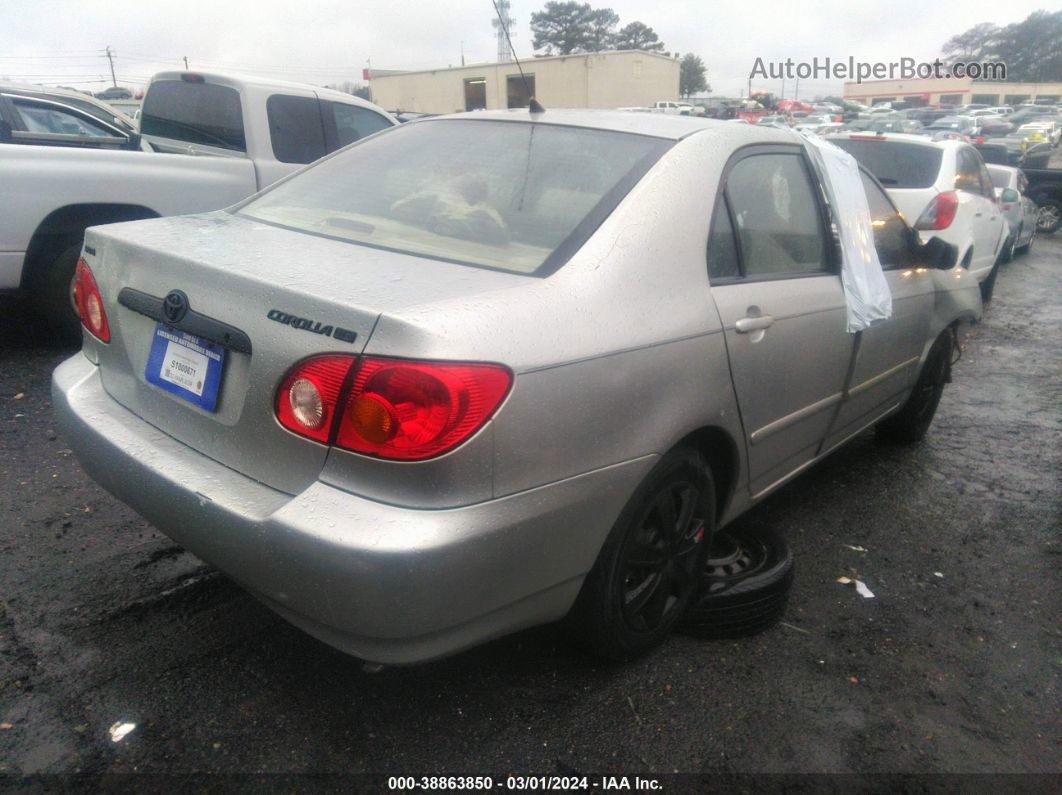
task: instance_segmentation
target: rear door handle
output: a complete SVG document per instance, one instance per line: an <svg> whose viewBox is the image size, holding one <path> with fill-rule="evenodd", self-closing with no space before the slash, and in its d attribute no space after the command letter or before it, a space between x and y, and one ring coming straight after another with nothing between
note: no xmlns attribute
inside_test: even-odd
<svg viewBox="0 0 1062 795"><path fill-rule="evenodd" d="M766 329L774 324L774 316L766 315L755 317L745 317L737 320L735 324L736 331L740 333L750 333L754 331Z"/></svg>

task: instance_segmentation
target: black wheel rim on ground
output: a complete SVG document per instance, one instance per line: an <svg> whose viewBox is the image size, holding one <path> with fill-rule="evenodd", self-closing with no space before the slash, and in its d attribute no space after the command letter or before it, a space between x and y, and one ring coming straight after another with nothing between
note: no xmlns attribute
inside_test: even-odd
<svg viewBox="0 0 1062 795"><path fill-rule="evenodd" d="M1044 205L1039 210L1037 221L1037 227L1039 231L1048 233L1057 229L1062 219L1062 212L1057 206L1049 205Z"/></svg>
<svg viewBox="0 0 1062 795"><path fill-rule="evenodd" d="M671 620L675 610L679 610L698 583L697 550L705 532L704 518L698 515L699 489L692 483L681 481L668 484L644 510L639 521L627 539L620 561L619 596L623 618L630 628L640 632L650 632Z"/></svg>

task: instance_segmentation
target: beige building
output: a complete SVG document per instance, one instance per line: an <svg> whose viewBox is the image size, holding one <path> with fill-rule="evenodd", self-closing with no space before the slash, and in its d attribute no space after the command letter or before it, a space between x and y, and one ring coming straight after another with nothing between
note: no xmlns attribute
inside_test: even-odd
<svg viewBox="0 0 1062 795"><path fill-rule="evenodd" d="M976 81L971 78L930 79L923 79L846 82L844 86L844 98L859 101L869 105L888 101L903 100L934 104L941 103L959 105L970 103L979 103L992 106L1003 105L1015 105L1038 100L1058 102L1062 101L1062 83L1029 83Z"/></svg>
<svg viewBox="0 0 1062 795"><path fill-rule="evenodd" d="M547 108L611 108L650 105L660 100L673 100L678 98L680 65L677 59L639 50L628 50L533 58L521 61L527 81L526 90L515 62L490 63L427 71L380 74L369 72L373 102L389 110L446 113L484 109L494 110L527 106L529 93Z"/></svg>

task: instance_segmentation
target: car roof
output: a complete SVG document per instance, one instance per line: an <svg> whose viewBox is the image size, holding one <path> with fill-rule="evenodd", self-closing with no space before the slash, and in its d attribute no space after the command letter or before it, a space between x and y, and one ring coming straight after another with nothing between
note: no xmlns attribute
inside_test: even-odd
<svg viewBox="0 0 1062 795"><path fill-rule="evenodd" d="M532 114L526 109L466 112L413 120L407 124L431 123L442 120L526 122L595 129L638 134L674 140L679 140L699 132L710 131L749 143L761 142L772 143L791 143L795 140L792 134L768 125L732 125L729 121L687 116L607 110L561 109L548 109L542 114Z"/></svg>
<svg viewBox="0 0 1062 795"><path fill-rule="evenodd" d="M352 104L360 104L375 108L372 103L347 93L310 84L279 80L235 72L204 70L192 70L184 71L179 70L155 73L149 82L178 80L182 80L184 75L197 75L213 83L230 86L234 88L249 87L283 90L313 91L321 98L336 100Z"/></svg>

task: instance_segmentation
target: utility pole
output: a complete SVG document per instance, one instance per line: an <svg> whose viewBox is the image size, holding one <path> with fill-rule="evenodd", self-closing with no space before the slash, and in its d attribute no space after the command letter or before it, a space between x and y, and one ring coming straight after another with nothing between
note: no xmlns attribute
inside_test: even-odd
<svg viewBox="0 0 1062 795"><path fill-rule="evenodd" d="M184 56L183 58L185 70L187 71L189 67L188 66L188 61L187 56Z"/></svg>
<svg viewBox="0 0 1062 795"><path fill-rule="evenodd" d="M117 85L113 61L113 54L109 46L107 46L106 51L106 56L109 60L112 77L112 82L115 88Z"/></svg>

